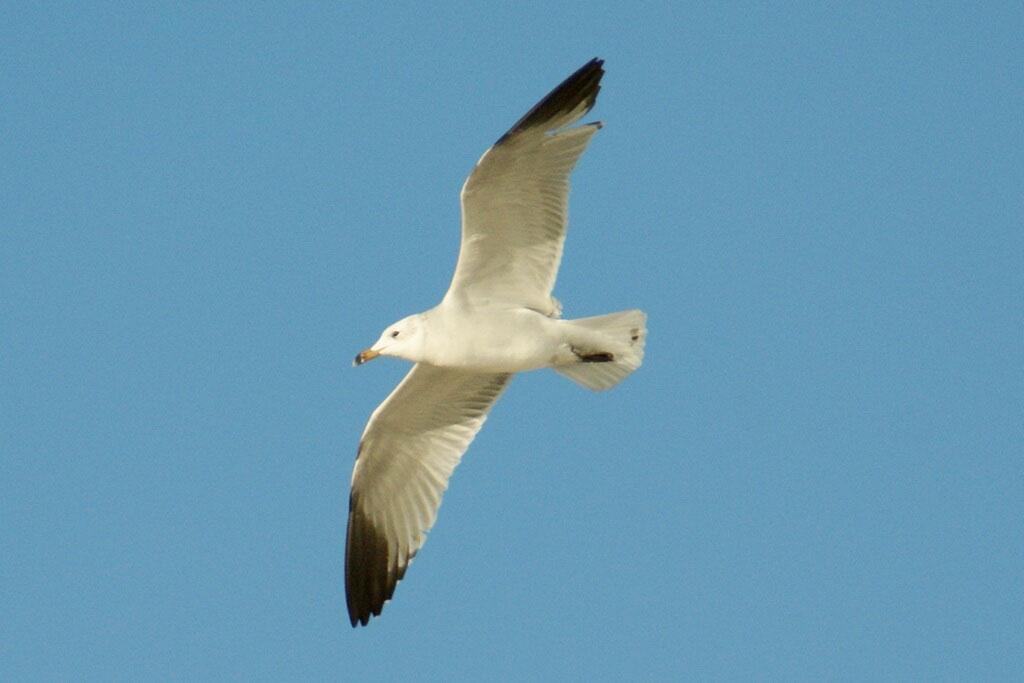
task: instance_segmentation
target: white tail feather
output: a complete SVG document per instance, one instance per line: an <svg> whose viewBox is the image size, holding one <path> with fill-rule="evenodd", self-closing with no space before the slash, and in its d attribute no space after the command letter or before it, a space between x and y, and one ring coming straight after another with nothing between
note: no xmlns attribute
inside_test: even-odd
<svg viewBox="0 0 1024 683"><path fill-rule="evenodd" d="M586 355L611 354L613 360L601 362L580 361L553 367L556 371L584 387L597 391L609 389L617 384L641 365L643 359L646 336L646 314L639 310L628 310L605 315L566 321L576 334L570 337Z"/></svg>

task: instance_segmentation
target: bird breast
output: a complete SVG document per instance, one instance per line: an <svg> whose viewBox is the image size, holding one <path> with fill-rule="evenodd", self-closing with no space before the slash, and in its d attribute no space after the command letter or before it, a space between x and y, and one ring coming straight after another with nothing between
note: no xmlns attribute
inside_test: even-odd
<svg viewBox="0 0 1024 683"><path fill-rule="evenodd" d="M428 361L436 365L485 372L519 372L549 366L558 348L558 322L529 309L520 308L501 311L496 315L493 310L478 314L471 311L462 311L445 316L436 326L432 323L427 343Z"/></svg>

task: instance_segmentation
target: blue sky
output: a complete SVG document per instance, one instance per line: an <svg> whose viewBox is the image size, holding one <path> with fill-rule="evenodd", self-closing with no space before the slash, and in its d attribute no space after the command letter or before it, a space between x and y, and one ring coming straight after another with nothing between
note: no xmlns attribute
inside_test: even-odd
<svg viewBox="0 0 1024 683"><path fill-rule="evenodd" d="M470 4L398 9L328 5L8 3L0 10L0 593L0 678L238 678L242 679L611 677L745 679L1009 678L1024 668L1024 478L1020 457L1024 419L1024 119L1020 4L890 6L587 4ZM458 188L480 153L542 95L593 55L607 59L604 86L592 118L606 122L575 173L569 237L557 292L573 318L637 306L650 314L646 364L615 391L594 395L547 371L517 377L454 476L433 533L381 618L353 631L344 613L343 558L348 481L364 421L407 369L397 360L350 368L351 358L395 318L433 306L446 288L458 247Z"/></svg>

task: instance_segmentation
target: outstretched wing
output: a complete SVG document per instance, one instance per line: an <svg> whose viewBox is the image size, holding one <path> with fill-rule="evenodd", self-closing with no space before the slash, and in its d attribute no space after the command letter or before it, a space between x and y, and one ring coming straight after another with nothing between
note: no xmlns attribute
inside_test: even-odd
<svg viewBox="0 0 1024 683"><path fill-rule="evenodd" d="M345 570L347 604L352 625L367 624L372 615L380 615L384 602L390 599L410 561L425 541L425 534L433 525L450 476L484 421L488 412L508 383L512 375L467 372L420 363L415 365L389 397L375 410L364 430L353 471L347 534Z"/></svg>
<svg viewBox="0 0 1024 683"><path fill-rule="evenodd" d="M548 313L557 306L550 298L561 258L566 229L570 173L601 123L593 123L568 129L594 106L603 72L603 60L592 59L541 100L482 156L462 188L462 241L457 265L446 299L500 302L523 306Z"/></svg>

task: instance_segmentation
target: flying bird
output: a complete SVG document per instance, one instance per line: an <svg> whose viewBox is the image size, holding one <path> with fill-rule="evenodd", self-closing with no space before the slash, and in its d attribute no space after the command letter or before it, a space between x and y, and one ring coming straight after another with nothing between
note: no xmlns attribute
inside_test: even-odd
<svg viewBox="0 0 1024 683"><path fill-rule="evenodd" d="M603 60L592 59L545 96L484 153L464 183L461 193L462 218L460 251L451 285L438 306L390 324L375 343L355 356L354 366L380 356L395 356L415 363L407 375L371 416L361 438L352 475L345 559L346 598L351 625L367 625L372 615L379 615L434 523L449 477L514 373L548 367L591 390L610 389L642 364L646 334L646 315L638 309L573 320L561 320L561 305L552 295L565 241L570 174L601 122L572 126L594 106L603 73Z"/></svg>

